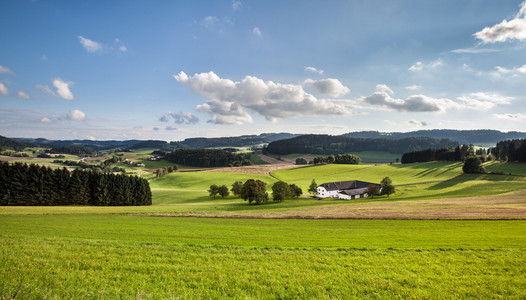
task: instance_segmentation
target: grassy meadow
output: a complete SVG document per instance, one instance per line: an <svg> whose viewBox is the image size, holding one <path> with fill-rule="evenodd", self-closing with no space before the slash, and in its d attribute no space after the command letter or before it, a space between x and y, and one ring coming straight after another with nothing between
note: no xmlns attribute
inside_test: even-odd
<svg viewBox="0 0 526 300"><path fill-rule="evenodd" d="M0 298L32 299L197 298L294 298L298 299L361 298L432 298L493 298L526 299L526 221L438 220L333 220L153 217L147 214L207 213L220 215L225 212L248 213L276 213L329 205L333 207L379 202L408 201L499 194L526 188L526 168L520 164L492 162L485 165L487 170L504 174L463 175L460 163L433 162L407 165L323 165L273 171L270 175L214 172L176 172L160 178L151 178L154 205L141 207L94 207L72 206L50 207L0 207ZM388 175L398 187L394 195L348 201L342 200L288 199L283 202L249 206L247 202L235 197L211 198L206 191L211 184L227 185L250 178L264 180L270 186L279 179L299 185L305 194L313 178L318 183L356 179L377 182Z"/></svg>

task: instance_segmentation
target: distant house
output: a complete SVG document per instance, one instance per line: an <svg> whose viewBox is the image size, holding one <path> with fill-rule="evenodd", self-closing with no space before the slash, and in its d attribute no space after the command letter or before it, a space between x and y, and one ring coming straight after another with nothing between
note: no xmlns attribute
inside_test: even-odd
<svg viewBox="0 0 526 300"><path fill-rule="evenodd" d="M139 167L143 167L146 165L143 163L137 163L136 166Z"/></svg>
<svg viewBox="0 0 526 300"><path fill-rule="evenodd" d="M332 198L349 200L354 199L364 198L369 196L367 193L367 189L369 185L377 185L381 191L381 185L373 183L355 180L350 181L333 182L325 183L317 187L317 198Z"/></svg>

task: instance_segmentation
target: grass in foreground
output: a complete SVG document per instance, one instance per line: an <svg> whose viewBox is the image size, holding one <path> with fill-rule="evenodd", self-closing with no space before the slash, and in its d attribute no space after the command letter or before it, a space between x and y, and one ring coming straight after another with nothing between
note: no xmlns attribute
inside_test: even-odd
<svg viewBox="0 0 526 300"><path fill-rule="evenodd" d="M357 220L267 220L156 218L121 216L47 216L0 217L0 224L3 229L0 239L0 297L11 297L20 285L18 299L49 298L247 298L411 298L525 298L526 221L389 221Z"/></svg>

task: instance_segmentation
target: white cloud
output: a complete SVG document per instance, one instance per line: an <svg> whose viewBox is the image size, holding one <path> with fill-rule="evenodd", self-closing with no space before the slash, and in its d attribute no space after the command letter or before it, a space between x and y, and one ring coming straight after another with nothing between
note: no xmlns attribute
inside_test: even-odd
<svg viewBox="0 0 526 300"><path fill-rule="evenodd" d="M77 121L81 121L85 119L86 115L81 111L77 109L74 109L69 112L66 117L67 120Z"/></svg>
<svg viewBox="0 0 526 300"><path fill-rule="evenodd" d="M81 36L78 36L78 38L81 44L85 49L88 53L98 53L102 52L102 45L99 43L89 39L85 38Z"/></svg>
<svg viewBox="0 0 526 300"><path fill-rule="evenodd" d="M199 122L199 118L197 116L193 115L190 113L177 113L169 112L167 117L166 115L160 118L161 123L162 122L168 122L168 116L169 116L173 118L175 123L180 124L195 124Z"/></svg>
<svg viewBox="0 0 526 300"><path fill-rule="evenodd" d="M522 66L517 68L508 69L504 67L497 66L496 69L498 73L503 74L511 74L515 75L520 74L526 74L526 64Z"/></svg>
<svg viewBox="0 0 526 300"><path fill-rule="evenodd" d="M471 54L490 53L500 52L503 51L498 49L484 48L479 48L475 47L473 48L467 48L459 49L455 49L451 51L453 53L462 54L466 53Z"/></svg>
<svg viewBox="0 0 526 300"><path fill-rule="evenodd" d="M57 94L61 97L67 100L74 100L74 97L70 89L71 82L64 82L61 78L57 78L52 81L53 86L57 89Z"/></svg>
<svg viewBox="0 0 526 300"><path fill-rule="evenodd" d="M430 62L427 64L425 64L420 61L417 62L408 69L410 71L415 72L419 72L424 70L425 69L434 69L443 65L443 61L441 59L437 59L437 60Z"/></svg>
<svg viewBox="0 0 526 300"><path fill-rule="evenodd" d="M19 91L16 95L16 97L20 99L24 99L26 100L30 99L30 98L29 94L26 93L22 91Z"/></svg>
<svg viewBox="0 0 526 300"><path fill-rule="evenodd" d="M206 103L195 107L200 111L211 114L212 118L210 122L220 124L237 124L252 123L252 117L245 111L248 110L260 114L270 121L296 116L311 115L341 115L351 113L349 108L335 101L318 99L312 95L304 91L301 85L275 83L271 81L264 81L254 76L247 76L239 82L221 78L213 72L196 74L190 77L182 71L178 75L174 75L175 79L192 89L197 93L209 99Z"/></svg>
<svg viewBox="0 0 526 300"><path fill-rule="evenodd" d="M1 82L0 83L0 95L9 95L9 92L6 86Z"/></svg>
<svg viewBox="0 0 526 300"><path fill-rule="evenodd" d="M55 92L52 91L49 86L45 85L47 86L41 85L36 85L34 88L38 90L52 95L56 95Z"/></svg>
<svg viewBox="0 0 526 300"><path fill-rule="evenodd" d="M515 114L494 114L492 115L494 118L508 120L514 120L512 121L521 120L526 120L526 115L519 113Z"/></svg>
<svg viewBox="0 0 526 300"><path fill-rule="evenodd" d="M408 124L415 127L423 127L427 126L427 122L422 121L410 120L406 122L408 123Z"/></svg>
<svg viewBox="0 0 526 300"><path fill-rule="evenodd" d="M526 40L526 1L523 1L520 6L521 7L517 15L511 21L503 20L502 22L491 27L486 27L480 31L473 35L484 43L490 43L503 42L514 39L521 40Z"/></svg>
<svg viewBox="0 0 526 300"><path fill-rule="evenodd" d="M215 16L206 16L199 24L208 29L212 29L219 21L219 19Z"/></svg>
<svg viewBox="0 0 526 300"><path fill-rule="evenodd" d="M339 97L344 95L350 92L350 89L345 86L337 79L330 78L328 79L316 80L308 79L303 82L306 84L311 85L315 88L318 93L326 96L335 97Z"/></svg>
<svg viewBox="0 0 526 300"><path fill-rule="evenodd" d="M210 113L212 119L207 122L211 123L218 124L235 125L240 125L253 122L252 118L249 114L245 112L241 106L235 103L231 102L224 102L212 100L204 104L197 105L196 109L202 112Z"/></svg>
<svg viewBox="0 0 526 300"><path fill-rule="evenodd" d="M410 86L406 86L405 89L413 91L421 89L422 87L418 85L412 85Z"/></svg>
<svg viewBox="0 0 526 300"><path fill-rule="evenodd" d="M376 87L376 91L381 92L389 93L390 94L394 94L393 90L386 85L384 84L377 84Z"/></svg>
<svg viewBox="0 0 526 300"><path fill-rule="evenodd" d="M40 122L43 123L50 124L48 123L52 123L54 122L50 119L46 117L44 117L40 119Z"/></svg>
<svg viewBox="0 0 526 300"><path fill-rule="evenodd" d="M441 112L450 107L455 106L454 102L448 99L438 99L422 95L413 95L404 100L392 98L390 95L385 92L375 92L373 95L362 98L363 101L372 105L381 106L399 111L410 112Z"/></svg>
<svg viewBox="0 0 526 300"><path fill-rule="evenodd" d="M93 136L87 136L87 139L91 141L96 141L96 138Z"/></svg>
<svg viewBox="0 0 526 300"><path fill-rule="evenodd" d="M0 73L12 73L12 71L8 68L0 65Z"/></svg>
<svg viewBox="0 0 526 300"><path fill-rule="evenodd" d="M464 107L473 109L482 110L487 110L493 108L498 105L503 104L510 104L513 99L515 98L511 97L507 97L496 93L491 94L482 92L478 92L476 93L472 93L466 96L463 96L456 98L464 104Z"/></svg>
<svg viewBox="0 0 526 300"><path fill-rule="evenodd" d="M118 48L120 50L118 51L125 52L127 51L127 47L123 45Z"/></svg>
<svg viewBox="0 0 526 300"><path fill-rule="evenodd" d="M232 7L234 11L236 11L240 9L242 5L242 3L243 2L234 0L232 3Z"/></svg>
<svg viewBox="0 0 526 300"><path fill-rule="evenodd" d="M303 70L319 74L321 75L324 74L324 70L319 70L316 68L311 66L307 66L303 68L305 69Z"/></svg>
<svg viewBox="0 0 526 300"><path fill-rule="evenodd" d="M252 31L253 33L259 37L263 36L262 35L262 33L260 29L258 28L260 27L254 27Z"/></svg>

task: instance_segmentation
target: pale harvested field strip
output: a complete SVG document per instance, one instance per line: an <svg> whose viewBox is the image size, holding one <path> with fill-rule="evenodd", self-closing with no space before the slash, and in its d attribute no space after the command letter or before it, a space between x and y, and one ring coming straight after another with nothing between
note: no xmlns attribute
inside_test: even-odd
<svg viewBox="0 0 526 300"><path fill-rule="evenodd" d="M316 219L423 219L486 220L509 219L526 219L526 189L514 192L500 195L442 199L434 200L382 202L357 204L311 207L292 210L284 212L266 213L196 213L174 214L156 214L152 216L173 216L239 218L277 218Z"/></svg>
<svg viewBox="0 0 526 300"><path fill-rule="evenodd" d="M206 172L223 172L234 173L255 174L259 174L270 175L270 172L277 170L292 168L299 167L292 164L288 164L280 163L282 164L262 165L257 165L237 167L233 167L219 168L206 170Z"/></svg>

